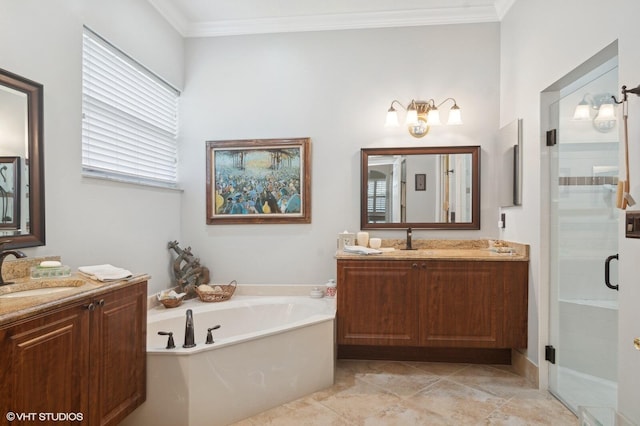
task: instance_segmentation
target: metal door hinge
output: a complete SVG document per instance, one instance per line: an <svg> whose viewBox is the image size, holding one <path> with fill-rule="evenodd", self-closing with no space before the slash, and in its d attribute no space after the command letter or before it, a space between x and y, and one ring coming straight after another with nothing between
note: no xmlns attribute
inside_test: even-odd
<svg viewBox="0 0 640 426"><path fill-rule="evenodd" d="M557 143L557 131L556 129L552 129L546 132L546 146L555 146Z"/></svg>
<svg viewBox="0 0 640 426"><path fill-rule="evenodd" d="M546 347L545 345L545 360L550 362L555 365L556 352L555 348L551 345L547 345Z"/></svg>

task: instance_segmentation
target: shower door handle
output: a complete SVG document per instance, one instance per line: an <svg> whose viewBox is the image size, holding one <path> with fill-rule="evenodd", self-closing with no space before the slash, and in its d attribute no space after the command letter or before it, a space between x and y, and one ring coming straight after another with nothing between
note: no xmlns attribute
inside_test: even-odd
<svg viewBox="0 0 640 426"><path fill-rule="evenodd" d="M605 285L609 288L617 291L619 286L616 284L617 285L612 285L610 281L610 264L613 259L619 260L617 259L619 258L618 254L608 256L605 262Z"/></svg>

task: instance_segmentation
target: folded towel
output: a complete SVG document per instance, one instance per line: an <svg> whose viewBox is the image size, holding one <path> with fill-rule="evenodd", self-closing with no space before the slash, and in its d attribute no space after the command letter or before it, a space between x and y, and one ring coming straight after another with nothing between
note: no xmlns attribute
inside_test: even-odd
<svg viewBox="0 0 640 426"><path fill-rule="evenodd" d="M356 246L345 245L344 248L345 252L361 254L365 255L376 254L380 254L383 252L379 250L356 245Z"/></svg>
<svg viewBox="0 0 640 426"><path fill-rule="evenodd" d="M79 272L86 275L92 279L100 281L107 281L118 280L128 278L132 276L131 272L125 269L116 267L109 264L102 264L104 265L83 266L78 268Z"/></svg>

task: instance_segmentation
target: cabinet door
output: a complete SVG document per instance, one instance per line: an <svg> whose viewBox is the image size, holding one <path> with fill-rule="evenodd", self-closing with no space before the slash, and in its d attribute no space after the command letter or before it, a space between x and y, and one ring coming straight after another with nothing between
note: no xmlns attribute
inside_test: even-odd
<svg viewBox="0 0 640 426"><path fill-rule="evenodd" d="M337 304L338 330L338 343L348 345L371 345L414 346L418 343L416 299L416 270L412 268L412 262L386 261L338 261L338 300Z"/></svg>
<svg viewBox="0 0 640 426"><path fill-rule="evenodd" d="M502 269L494 262L436 261L427 263L423 272L423 279L420 285L420 317L421 341L425 346L448 347L491 348L503 347L502 325L503 311L503 278Z"/></svg>
<svg viewBox="0 0 640 426"><path fill-rule="evenodd" d="M9 411L37 416L41 413L80 413L86 421L89 410L88 392L89 388L89 311L79 304L43 315L0 329L1 348L0 353L0 401L4 411L2 417ZM34 423L40 422L40 418L29 418Z"/></svg>
<svg viewBox="0 0 640 426"><path fill-rule="evenodd" d="M117 424L145 400L146 392L146 282L109 293L94 300L95 308L91 317L91 393L92 425L100 425Z"/></svg>

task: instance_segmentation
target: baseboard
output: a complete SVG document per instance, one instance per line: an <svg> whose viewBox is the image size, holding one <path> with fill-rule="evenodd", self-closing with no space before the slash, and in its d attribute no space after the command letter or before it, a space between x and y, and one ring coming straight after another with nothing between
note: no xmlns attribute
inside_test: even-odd
<svg viewBox="0 0 640 426"><path fill-rule="evenodd" d="M393 346L338 345L337 358L343 359L416 361L488 364L499 364L508 365L511 361L511 353L510 349L455 348L412 347Z"/></svg>
<svg viewBox="0 0 640 426"><path fill-rule="evenodd" d="M539 388L539 370L538 366L531 362L523 353L516 349L511 349L511 364L515 372L519 375L525 378L537 388Z"/></svg>

